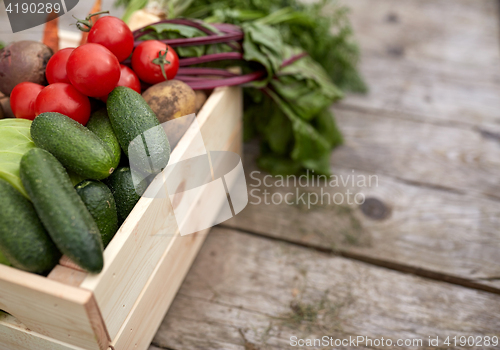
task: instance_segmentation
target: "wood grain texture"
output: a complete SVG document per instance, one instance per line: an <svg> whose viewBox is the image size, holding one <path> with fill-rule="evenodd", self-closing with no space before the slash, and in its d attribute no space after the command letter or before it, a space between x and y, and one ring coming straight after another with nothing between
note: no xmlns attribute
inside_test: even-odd
<svg viewBox="0 0 500 350"><path fill-rule="evenodd" d="M125 350L130 349L146 349L151 342L155 334L191 265L208 233L209 229L186 236L182 236L178 235L173 243L163 256L145 288L112 344L115 349Z"/></svg>
<svg viewBox="0 0 500 350"><path fill-rule="evenodd" d="M457 128L403 119L380 112L358 111L335 109L339 127L344 135L345 143L333 152L330 164L348 169L354 169L382 175L386 175L431 186L446 188L465 193L471 193L500 198L500 140L476 130Z"/></svg>
<svg viewBox="0 0 500 350"><path fill-rule="evenodd" d="M211 232L153 341L155 347L175 349L290 349L289 340L292 335L313 338L327 335L337 338L361 335L373 338L408 339L426 339L430 336L479 335L496 335L499 328L500 301L497 296L443 283L438 283L284 243L261 238L226 229L216 228ZM426 346L410 348L430 348Z"/></svg>
<svg viewBox="0 0 500 350"><path fill-rule="evenodd" d="M46 277L52 280L57 281L70 286L79 287L80 285L86 277L87 273L73 268L60 265L58 265L49 273L50 274Z"/></svg>
<svg viewBox="0 0 500 350"><path fill-rule="evenodd" d="M12 316L4 313L0 312L0 350L34 350L32 349L40 350L84 350L84 349L65 343L60 342L50 338L41 335L29 329Z"/></svg>
<svg viewBox="0 0 500 350"><path fill-rule="evenodd" d="M491 128L499 133L499 117L497 112L500 106L500 52L498 40L499 28L498 15L499 9L498 2L494 0L467 1L437 0L414 1L382 0L378 1L362 0L343 1L351 10L350 18L362 51L361 70L370 88L368 95L350 95L340 104L346 106L402 112L401 118L413 118L418 120L444 122L454 125L461 124Z"/></svg>
<svg viewBox="0 0 500 350"><path fill-rule="evenodd" d="M372 111L377 111L397 113L399 118L471 128L491 129L498 133L500 118L497 112L500 107L500 69L477 66L467 66L447 62L435 61L414 61L375 56L365 53L361 59L360 70L370 89L367 94L349 94L338 104L341 106Z"/></svg>
<svg viewBox="0 0 500 350"><path fill-rule="evenodd" d="M342 2L350 8L350 16L357 38L360 42L364 53L372 55L398 57L416 61L431 60L468 65L500 67L500 52L498 48L498 39L499 29L498 14L499 8L497 0L431 0L415 1L381 0L374 1L366 0L346 0Z"/></svg>
<svg viewBox="0 0 500 350"><path fill-rule="evenodd" d="M167 247L172 244L172 238L176 235L177 224L169 198L150 198L142 197L104 252L105 263L103 271L98 275L89 275L80 286L94 293L111 337L114 340L141 293ZM235 132L241 128L242 103L241 88L234 87L216 89L199 112L197 119L200 126L207 150L224 150L228 145ZM170 164L175 164L186 154L193 151L192 143L195 137L188 132L181 140L171 155ZM181 204L189 200L183 198Z"/></svg>
<svg viewBox="0 0 500 350"><path fill-rule="evenodd" d="M70 286L36 275L5 266L0 264L0 308L10 313L31 330L44 336L56 339L56 340L89 349L104 350L110 342L102 332L94 333L97 328L102 329L103 325L98 326L95 319L91 318L87 310L92 298L91 292Z"/></svg>
<svg viewBox="0 0 500 350"><path fill-rule="evenodd" d="M498 231L500 212L500 205L498 201L471 194L465 194L424 186L420 186L376 173L332 166L333 178L305 182L305 177L295 184L293 180L281 182L279 177L272 177L257 170L254 159L257 150L253 143L246 146L245 167L249 192L249 205L237 216L222 225L272 237L339 252L356 254L364 257L460 277L499 289L500 261L498 257L500 242ZM376 211L386 208L387 214L378 216ZM372 205L368 206L373 199L382 202Z"/></svg>
<svg viewBox="0 0 500 350"><path fill-rule="evenodd" d="M151 342L158 328L199 250L210 229L208 229L186 236L181 236L177 233L172 243L163 255L145 287L112 344L116 350L137 349L146 349ZM242 131L241 127L234 130L234 135L229 138L229 143L222 149L240 154L242 150Z"/></svg>

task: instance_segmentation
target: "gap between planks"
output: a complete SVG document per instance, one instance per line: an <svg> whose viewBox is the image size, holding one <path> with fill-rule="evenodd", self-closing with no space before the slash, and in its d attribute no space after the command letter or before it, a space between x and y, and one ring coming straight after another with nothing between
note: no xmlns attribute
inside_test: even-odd
<svg viewBox="0 0 500 350"><path fill-rule="evenodd" d="M466 332L479 335L496 334L500 304L496 295L412 276L316 251L231 230L215 227L206 241L155 338L151 350L157 350L161 347L172 349L259 349L263 350L290 348L289 339L291 335L317 338L325 334L339 338L360 335L390 338L417 338L460 334Z"/></svg>
<svg viewBox="0 0 500 350"><path fill-rule="evenodd" d="M292 240L281 237L270 236L259 232L227 225L219 224L218 226L223 228L241 232L255 236L272 240L278 242L285 242L300 247L311 249L319 252L342 257L348 259L363 262L375 266L386 268L395 271L426 278L432 280L449 283L455 285L500 295L500 289L492 286L477 283L469 279L464 278L417 267L375 258L351 252L341 249L334 249L314 244L307 243L295 240ZM492 280L498 278L490 278Z"/></svg>

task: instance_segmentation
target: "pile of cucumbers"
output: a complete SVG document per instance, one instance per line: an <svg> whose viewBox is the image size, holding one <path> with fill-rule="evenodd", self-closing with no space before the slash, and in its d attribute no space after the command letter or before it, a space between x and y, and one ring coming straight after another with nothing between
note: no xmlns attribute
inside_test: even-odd
<svg viewBox="0 0 500 350"><path fill-rule="evenodd" d="M0 179L0 260L6 260L13 266L26 271L43 274L51 270L63 254L86 271L98 274L104 266L103 249L108 244L140 198L133 183L130 168L119 164L126 164L130 144L135 139L147 133L147 141L142 144L148 156L161 164L159 171L167 165L170 155L169 142L164 132L150 132L159 128L158 119L141 95L129 88L117 87L109 95L105 109L93 113L86 127L64 115L57 113L43 113L37 116L31 125L31 135L36 147L24 154L20 163L20 177L29 200L5 180Z"/></svg>

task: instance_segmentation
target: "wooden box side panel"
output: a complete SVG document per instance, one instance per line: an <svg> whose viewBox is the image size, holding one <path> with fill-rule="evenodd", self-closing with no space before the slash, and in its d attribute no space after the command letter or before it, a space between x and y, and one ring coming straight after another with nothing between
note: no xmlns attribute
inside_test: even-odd
<svg viewBox="0 0 500 350"><path fill-rule="evenodd" d="M176 235L172 244L164 254L140 296L112 344L116 350L139 349L147 349L191 266L210 229L206 229L195 234L184 236ZM241 155L242 149L242 127L241 122L231 136L228 143L223 149L237 153Z"/></svg>
<svg viewBox="0 0 500 350"><path fill-rule="evenodd" d="M0 350L62 350L85 350L85 349L55 340L55 339L44 336L33 331L28 328L11 315L0 313Z"/></svg>
<svg viewBox="0 0 500 350"><path fill-rule="evenodd" d="M166 198L142 198L129 216L105 251L105 265L103 271L98 275L90 275L82 282L81 287L93 292L102 314L111 338L115 338L149 279L163 254L167 249L178 230L170 200ZM240 88L219 88L213 92L197 116L207 150L223 150L236 129L240 127L242 112L242 97ZM192 140L187 133L181 140L172 154L170 162L176 162L188 149Z"/></svg>
<svg viewBox="0 0 500 350"><path fill-rule="evenodd" d="M59 341L83 347L87 349L106 349L109 343L109 339L103 321L91 292L70 286L33 274L2 265L0 265L0 308L11 314L29 329L43 336L55 339Z"/></svg>

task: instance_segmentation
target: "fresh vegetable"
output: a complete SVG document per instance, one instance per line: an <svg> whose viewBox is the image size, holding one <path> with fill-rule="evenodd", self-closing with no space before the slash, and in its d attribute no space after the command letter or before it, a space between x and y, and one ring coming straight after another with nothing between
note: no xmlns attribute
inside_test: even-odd
<svg viewBox="0 0 500 350"><path fill-rule="evenodd" d="M100 272L103 267L103 245L97 225L74 188L65 170L55 157L43 149L35 148L24 155L21 161L21 177L23 184L31 199L38 215L50 236L60 251L85 270L94 273Z"/></svg>
<svg viewBox="0 0 500 350"><path fill-rule="evenodd" d="M86 125L90 117L91 107L88 97L84 95L74 88L72 85L64 83L56 83L46 86L39 94L35 103L35 109L36 115L47 112L55 112L63 114L78 122L83 125Z"/></svg>
<svg viewBox="0 0 500 350"><path fill-rule="evenodd" d="M60 83L65 83L69 84L70 82L67 75L66 65L69 57L74 50L74 48L66 48L59 51L53 55L50 59L47 64L46 71L46 77L49 84Z"/></svg>
<svg viewBox="0 0 500 350"><path fill-rule="evenodd" d="M55 53L57 53L59 49L59 41L58 28L59 14L55 12L52 12L48 14L44 29L42 42L46 45Z"/></svg>
<svg viewBox="0 0 500 350"><path fill-rule="evenodd" d="M31 202L20 194L17 190L4 180L0 178L0 251L14 267L27 271L37 273L42 273L51 270L57 263L61 255L43 227Z"/></svg>
<svg viewBox="0 0 500 350"><path fill-rule="evenodd" d="M85 20L88 21L87 25L93 25L100 17L101 12L102 8L102 0L95 0L95 1L88 15ZM79 46L86 44L87 42L90 26L86 27L89 28L82 31L82 35ZM78 24L77 25L78 27L82 27Z"/></svg>
<svg viewBox="0 0 500 350"><path fill-rule="evenodd" d="M134 156L133 162L140 170L150 174L156 174L167 166L170 156L170 147L168 139L155 114L143 98L136 92L129 88L123 87L117 87L110 94L107 103L108 114L114 131L124 153L129 157L131 149ZM131 146L131 143L136 138L136 142Z"/></svg>
<svg viewBox="0 0 500 350"><path fill-rule="evenodd" d="M75 188L78 194L79 195L94 219L99 229L104 247L107 246L115 234L118 228L117 210L114 198L109 188L101 182L97 181L86 180L78 184Z"/></svg>
<svg viewBox="0 0 500 350"><path fill-rule="evenodd" d="M166 0L158 2L169 19L179 17L200 19L208 23L223 23L241 25L245 23L258 22L269 25L278 30L285 44L299 48L308 54L323 67L335 84L344 90L360 92L365 92L367 88L357 69L359 58L359 49L354 40L354 33L348 17L348 2L343 5L336 1L325 0L313 1L289 0L285 1L279 0L256 1L238 0L195 0L187 2L182 0ZM130 16L131 12L145 7L148 2L141 0L116 0L116 4L127 5L124 18ZM182 29L173 29L165 39L172 39L179 35ZM180 37L187 37L184 32Z"/></svg>
<svg viewBox="0 0 500 350"><path fill-rule="evenodd" d="M87 128L99 137L110 149L113 155L113 164L119 164L121 156L121 148L118 140L115 135L110 121L106 109L102 109L93 113L87 125Z"/></svg>
<svg viewBox="0 0 500 350"><path fill-rule="evenodd" d="M21 182L19 171L20 163L22 156L27 152L35 147L30 135L30 128L32 123L30 120L22 119L5 119L0 121L0 179L6 180L8 182L23 195L28 199L28 195Z"/></svg>
<svg viewBox="0 0 500 350"><path fill-rule="evenodd" d="M196 90L195 92L196 96L195 101L196 113L198 113L201 109L202 107L205 103L207 99L207 95L204 91L200 90Z"/></svg>
<svg viewBox="0 0 500 350"><path fill-rule="evenodd" d="M120 65L115 55L102 45L91 43L87 43L75 49L69 57L66 68L69 80L74 87L84 95L98 98L109 94L116 86L120 78Z"/></svg>
<svg viewBox="0 0 500 350"><path fill-rule="evenodd" d="M25 82L17 85L12 91L10 98L10 104L13 114L18 118L33 120L36 116L35 107L35 102L39 94L45 86L29 82Z"/></svg>
<svg viewBox="0 0 500 350"><path fill-rule="evenodd" d="M271 15L254 22L245 22L240 27L227 24L211 24L184 19L164 20L133 33L138 41L156 38L174 47L180 46L178 52L192 57L180 58L181 67L176 79L184 81L193 89L210 89L215 87L245 84L253 89L248 89L245 98L247 105L245 112L245 135L250 136L254 133L259 133L262 144L262 153L258 163L271 173L296 173L306 168L321 173L329 173L330 169L328 160L332 148L338 144L338 131L331 135L324 135L317 127L317 119L325 117L331 104L342 97L342 93L333 83L324 69L299 48L286 45L278 29L264 23L272 20ZM239 63L243 71L242 75L233 73L222 68ZM334 125L333 117L329 115L330 125ZM211 68L198 66L209 63ZM178 38L170 39L173 32ZM185 50L186 46L193 50ZM214 68L217 64L220 68Z"/></svg>
<svg viewBox="0 0 500 350"><path fill-rule="evenodd" d="M196 93L185 83L178 80L168 80L152 86L145 91L142 96L156 115L160 123L191 114L196 112Z"/></svg>
<svg viewBox="0 0 500 350"><path fill-rule="evenodd" d="M73 185L74 186L75 186L86 179L86 178L71 171L67 169L66 169L71 182Z"/></svg>
<svg viewBox="0 0 500 350"><path fill-rule="evenodd" d="M179 59L176 52L168 45L156 40L149 40L141 43L136 47L132 56L132 68L141 80L150 84L155 84L166 80L170 80L174 78L179 70Z"/></svg>
<svg viewBox="0 0 500 350"><path fill-rule="evenodd" d="M7 96L9 96L16 85L23 82L31 82L42 85L46 85L45 72L45 68L48 61L53 54L51 49L42 43L34 41L20 41L12 43L0 50L0 92Z"/></svg>
<svg viewBox="0 0 500 350"><path fill-rule="evenodd" d="M58 159L66 168L87 179L92 179L99 180L108 177L118 165L112 150L95 134L80 124L66 116L58 113L43 113L36 117L31 126L31 134L36 146L48 151Z"/></svg>
<svg viewBox="0 0 500 350"><path fill-rule="evenodd" d="M0 95L0 110L4 111L3 112L3 118L15 118L15 116L12 111L10 105L10 98L8 97L2 97L2 95Z"/></svg>
<svg viewBox="0 0 500 350"><path fill-rule="evenodd" d="M127 25L120 18L109 16L104 16L96 21L89 31L87 42L92 43L101 44L113 53L117 58L119 62L121 62L128 58L132 53L134 46L134 39L131 31Z"/></svg>
<svg viewBox="0 0 500 350"><path fill-rule="evenodd" d="M152 86L143 93L143 97L156 115L160 123L164 123L177 118L189 115L196 112L196 93L185 83L178 80L169 80ZM189 127L194 118L184 118L173 123L169 123L165 128L166 133L172 149L175 147Z"/></svg>
<svg viewBox="0 0 500 350"><path fill-rule="evenodd" d="M287 0L250 1L242 0L167 0L157 2L156 12L162 9L168 19L135 31L136 45L143 40L160 40L175 48L180 58L181 66L176 79L186 81L194 90L219 86L247 83L253 81L253 87L259 89L268 84L266 90L245 89L245 139L258 136L261 141L260 166L274 173L288 173L301 172L306 168L329 173L328 161L331 148L339 144L342 139L329 108L316 108L329 98L332 104L339 96L332 98L328 87L316 80L315 76L326 77L328 81L345 90L364 92L366 87L356 67L359 60L359 51L353 39L353 32L347 14L347 9L334 1L324 0L315 1ZM236 65L242 65L244 76L230 76L227 72L218 74L223 79L213 80L216 67L223 68ZM144 7L148 1L134 0L116 0L117 4L127 5L124 18L130 16L131 11ZM269 92L272 75L279 77L281 67L287 67L288 72L281 83L273 84L278 90ZM314 106L315 114L303 120L300 114L310 101ZM327 123L331 134L326 134L318 126ZM191 22L188 17L203 20L203 22ZM237 64L234 60L242 58L248 61ZM304 96L295 102L292 96ZM266 75L258 75L259 70L265 70ZM259 82L254 81L263 77L267 78ZM308 87L313 81L312 90Z"/></svg>
<svg viewBox="0 0 500 350"><path fill-rule="evenodd" d="M117 85L118 86L122 86L130 88L135 91L139 93L141 93L141 86L140 81L138 77L134 71L128 67L124 65L120 65L120 69L121 73L120 75L120 79Z"/></svg>
<svg viewBox="0 0 500 350"><path fill-rule="evenodd" d="M141 84L139 79L132 69L124 65L120 65L120 80L118 81L117 86L122 86L130 88L135 91L139 93L141 93ZM103 101L104 102L108 101L107 100L108 96L107 95L99 99Z"/></svg>
<svg viewBox="0 0 500 350"><path fill-rule="evenodd" d="M119 226L121 226L141 197L137 192L141 193L146 189L144 188L135 189L133 181L131 171L129 167L120 167L106 180L106 183L110 189L115 199L117 209Z"/></svg>

